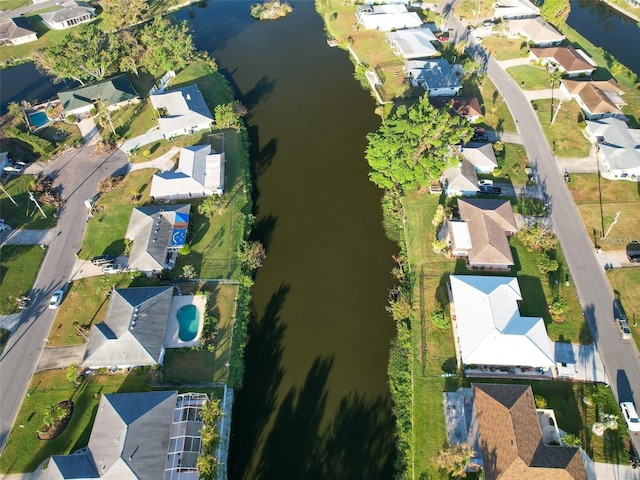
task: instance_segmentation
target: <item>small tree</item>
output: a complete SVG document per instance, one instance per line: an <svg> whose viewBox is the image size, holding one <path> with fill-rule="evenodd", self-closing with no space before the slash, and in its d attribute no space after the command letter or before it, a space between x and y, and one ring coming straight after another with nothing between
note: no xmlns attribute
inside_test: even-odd
<svg viewBox="0 0 640 480"><path fill-rule="evenodd" d="M46 407L43 418L43 422L46 427L51 427L64 419L67 414L67 409L59 404L52 404Z"/></svg>
<svg viewBox="0 0 640 480"><path fill-rule="evenodd" d="M193 265L186 265L182 267L183 275L186 278L191 279L196 277L197 273Z"/></svg>
<svg viewBox="0 0 640 480"><path fill-rule="evenodd" d="M15 102L10 102L7 108L8 110L8 115L10 116L12 120L19 120L22 118L23 112L23 108L19 103Z"/></svg>
<svg viewBox="0 0 640 480"><path fill-rule="evenodd" d="M556 247L558 242L555 234L544 225L538 222L527 228L523 228L515 235L529 251L549 251Z"/></svg>
<svg viewBox="0 0 640 480"><path fill-rule="evenodd" d="M456 477L466 477L466 469L470 464L471 458L475 455L475 451L466 443L454 444L449 444L442 450L438 454L435 460L436 465L450 475Z"/></svg>
<svg viewBox="0 0 640 480"><path fill-rule="evenodd" d="M536 408L541 409L546 409L547 407L547 402L545 398L539 395L534 395L534 399L536 407Z"/></svg>
<svg viewBox="0 0 640 480"><path fill-rule="evenodd" d="M78 365L73 364L68 367L67 372L67 380L72 383L76 386L78 385L78 376L79 376L78 372L79 368Z"/></svg>
<svg viewBox="0 0 640 480"><path fill-rule="evenodd" d="M555 318L561 317L565 313L566 313L568 309L568 305L567 300L563 297L559 295L555 295L551 303L548 308L551 315Z"/></svg>
<svg viewBox="0 0 640 480"><path fill-rule="evenodd" d="M431 313L430 318L432 322L437 328L444 329L451 329L451 321L449 315L442 309L438 309Z"/></svg>
<svg viewBox="0 0 640 480"><path fill-rule="evenodd" d="M546 253L542 253L537 260L537 265L539 270L541 274L546 275L550 273L558 270L559 266L558 261L550 258Z"/></svg>
<svg viewBox="0 0 640 480"><path fill-rule="evenodd" d="M216 127L220 129L229 128L238 128L240 124L240 117L235 111L233 102L226 104L222 104L214 106L214 120Z"/></svg>
<svg viewBox="0 0 640 480"><path fill-rule="evenodd" d="M388 301L389 305L385 307L388 312L391 313L392 317L395 321L400 321L409 318L411 311L411 299L409 293L400 287L396 287L389 290L389 296Z"/></svg>
<svg viewBox="0 0 640 480"><path fill-rule="evenodd" d="M444 205L440 204L438 204L436 208L436 210L432 219L432 225L437 228L443 223L446 214Z"/></svg>
<svg viewBox="0 0 640 480"><path fill-rule="evenodd" d="M225 206L224 197L220 196L213 195L206 198L198 207L198 212L206 217L211 218L217 215L223 215L225 210Z"/></svg>
<svg viewBox="0 0 640 480"><path fill-rule="evenodd" d="M236 253L237 258L243 268L251 271L260 267L266 257L266 252L263 245L257 241L243 241Z"/></svg>
<svg viewBox="0 0 640 480"><path fill-rule="evenodd" d="M569 433L565 433L562 437L562 443L564 446L573 447L578 447L582 446L582 442L581 440L577 435Z"/></svg>

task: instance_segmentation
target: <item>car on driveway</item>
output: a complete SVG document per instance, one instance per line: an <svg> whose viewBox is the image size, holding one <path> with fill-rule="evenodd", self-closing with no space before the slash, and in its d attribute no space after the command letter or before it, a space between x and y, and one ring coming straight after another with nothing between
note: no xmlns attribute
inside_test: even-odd
<svg viewBox="0 0 640 480"><path fill-rule="evenodd" d="M479 187L488 186L493 186L493 180L489 179L482 179L478 181L478 185Z"/></svg>
<svg viewBox="0 0 640 480"><path fill-rule="evenodd" d="M61 289L59 289L54 292L51 297L48 306L49 309L57 309L60 305L63 299L65 291Z"/></svg>
<svg viewBox="0 0 640 480"><path fill-rule="evenodd" d="M627 321L625 318L619 318L618 321L621 333L621 336L623 340L631 340L632 338L632 334Z"/></svg>
<svg viewBox="0 0 640 480"><path fill-rule="evenodd" d="M632 402L621 402L620 406L624 420L627 425L629 431L633 431L635 432L640 431L640 419Z"/></svg>
<svg viewBox="0 0 640 480"><path fill-rule="evenodd" d="M480 195L501 195L501 188L490 185L486 185L484 186L480 186Z"/></svg>
<svg viewBox="0 0 640 480"><path fill-rule="evenodd" d="M19 165L15 164L11 164L9 165L4 167L4 172L11 173L22 173L24 170L24 166Z"/></svg>
<svg viewBox="0 0 640 480"><path fill-rule="evenodd" d="M632 253L634 254L629 254L628 257L629 262L634 263L640 263L640 253Z"/></svg>
<svg viewBox="0 0 640 480"><path fill-rule="evenodd" d="M99 266L112 263L116 260L114 255L110 255L104 254L106 255L101 255L93 257L91 261L93 265Z"/></svg>
<svg viewBox="0 0 640 480"><path fill-rule="evenodd" d="M108 274L119 273L123 271L123 266L120 264L110 264L112 263L102 266L102 273Z"/></svg>
<svg viewBox="0 0 640 480"><path fill-rule="evenodd" d="M488 135L481 133L474 133L470 141L473 142L487 142L490 140L489 139Z"/></svg>

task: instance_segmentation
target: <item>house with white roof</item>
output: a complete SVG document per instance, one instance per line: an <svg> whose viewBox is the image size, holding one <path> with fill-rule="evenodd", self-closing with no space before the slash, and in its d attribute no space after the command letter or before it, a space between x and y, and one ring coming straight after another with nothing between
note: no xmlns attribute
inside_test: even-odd
<svg viewBox="0 0 640 480"><path fill-rule="evenodd" d="M194 84L177 89L150 95L149 98L153 106L157 110L159 127L165 138L171 138L180 135L193 133L197 131L210 129L213 122L213 117L197 85Z"/></svg>
<svg viewBox="0 0 640 480"><path fill-rule="evenodd" d="M95 8L83 3L77 3L74 1L59 3L59 8L52 11L39 14L44 24L49 28L55 30L60 30L70 28L80 24L90 22L93 18L95 14Z"/></svg>
<svg viewBox="0 0 640 480"><path fill-rule="evenodd" d="M520 314L519 306L522 296L517 277L456 275L450 275L450 287L454 332L458 357L462 367L469 370L496 369L519 369L523 371L531 369L541 374L551 371L555 366L552 344L548 337L543 318L537 317L525 317Z"/></svg>
<svg viewBox="0 0 640 480"><path fill-rule="evenodd" d="M587 120L585 130L588 136L596 145L598 149L598 156L606 170L601 174L608 179L623 179L633 181L640 181L640 130L629 128L625 121L619 118L610 117L597 120Z"/></svg>
<svg viewBox="0 0 640 480"><path fill-rule="evenodd" d="M440 182L443 186L446 196L475 196L480 190L478 186L478 177L474 166L467 160L463 158L458 165L448 168L443 173Z"/></svg>
<svg viewBox="0 0 640 480"><path fill-rule="evenodd" d="M87 447L77 454L52 456L42 475L42 480L94 480L111 478L125 480L199 480L197 461L202 449L201 429L203 425L201 412L204 404L210 400L205 393L186 393L180 394L176 391L145 392L105 394L101 396Z"/></svg>
<svg viewBox="0 0 640 480"><path fill-rule="evenodd" d="M521 36L525 38L532 44L539 47L543 47L556 46L560 45L564 38L562 34L540 17L535 18L513 19L505 22L507 31L513 36Z"/></svg>
<svg viewBox="0 0 640 480"><path fill-rule="evenodd" d="M9 45L18 45L37 40L37 33L29 23L25 17L15 17L2 20L0 20L0 46Z"/></svg>
<svg viewBox="0 0 640 480"><path fill-rule="evenodd" d="M197 145L195 146L181 148L178 167L175 171L157 173L153 176L150 195L156 201L169 201L210 196L215 194L220 195L224 193L225 173L225 152L219 153L214 151L211 145Z"/></svg>
<svg viewBox="0 0 640 480"><path fill-rule="evenodd" d="M386 38L394 54L402 57L406 59L426 58L440 56L439 52L432 42L437 42L437 39L432 31L427 28L418 28L416 29L409 29L399 30L386 34Z"/></svg>
<svg viewBox="0 0 640 480"><path fill-rule="evenodd" d="M482 143L471 142L464 145L461 149L461 155L470 162L478 173L491 173L498 165L497 159L492 144L488 142Z"/></svg>
<svg viewBox="0 0 640 480"><path fill-rule="evenodd" d="M444 59L432 59L430 60L410 60L405 63L405 72L413 86L424 88L429 96L458 96L462 88L462 85L456 75L448 61Z"/></svg>
<svg viewBox="0 0 640 480"><path fill-rule="evenodd" d="M539 8L535 4L528 0L498 0L493 4L494 12L494 18L503 20L525 18L533 18L539 16L540 12Z"/></svg>
<svg viewBox="0 0 640 480"><path fill-rule="evenodd" d="M419 27L422 23L422 21L416 12L409 12L404 4L384 4L382 5L361 5L357 7L356 14L358 22L363 25L365 29L384 31L388 31Z"/></svg>
<svg viewBox="0 0 640 480"><path fill-rule="evenodd" d="M191 204L178 204L176 205L152 206L137 207L133 209L131 215L125 238L131 240L132 244L127 265L130 270L139 271L150 275L159 274L165 269L171 269L175 264L175 257L180 249L185 245Z"/></svg>

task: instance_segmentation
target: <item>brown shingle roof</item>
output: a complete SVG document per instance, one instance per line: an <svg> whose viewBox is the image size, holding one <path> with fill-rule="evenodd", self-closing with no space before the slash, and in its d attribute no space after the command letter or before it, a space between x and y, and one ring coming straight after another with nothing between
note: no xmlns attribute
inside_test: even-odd
<svg viewBox="0 0 640 480"><path fill-rule="evenodd" d="M508 200L478 199L459 199L458 206L461 220L467 223L471 239L472 247L469 253L469 263L472 267L475 264L489 265L493 264L501 266L506 265L510 266L514 264L513 258L507 237L507 233L512 234L517 231L517 227L511 204Z"/></svg>
<svg viewBox="0 0 640 480"><path fill-rule="evenodd" d="M531 53L536 57L540 59L543 58L552 59L562 67L565 71L570 72L588 70L595 70L594 66L587 62L573 46L570 45L565 47L533 48L530 49Z"/></svg>
<svg viewBox="0 0 640 480"><path fill-rule="evenodd" d="M461 97L443 96L441 97L429 97L430 103L437 108L449 107L459 115L467 117L470 116L482 116L482 111L478 99L475 97Z"/></svg>
<svg viewBox="0 0 640 480"><path fill-rule="evenodd" d="M580 81L563 79L562 83L570 94L579 96L582 101L590 112L595 114L602 113L617 113L620 111L617 105L624 105L625 103L619 95L626 93L618 87L615 81ZM613 102L611 97L617 101Z"/></svg>
<svg viewBox="0 0 640 480"><path fill-rule="evenodd" d="M542 435L535 408L535 404L531 387L526 385L478 384L473 384L474 404L486 480L587 480L587 475L579 448L555 446L545 446L542 442Z"/></svg>

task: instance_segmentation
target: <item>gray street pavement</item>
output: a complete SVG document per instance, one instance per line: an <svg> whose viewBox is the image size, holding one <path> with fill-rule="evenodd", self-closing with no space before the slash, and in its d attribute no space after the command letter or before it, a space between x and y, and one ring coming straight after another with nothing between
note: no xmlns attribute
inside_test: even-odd
<svg viewBox="0 0 640 480"><path fill-rule="evenodd" d="M32 376L38 363L57 311L48 309L47 304L52 292L69 280L75 260L75 253L79 250L85 229L86 208L83 202L95 193L99 180L117 171L126 171L128 164L126 156L118 150L108 155L97 155L91 145L58 157L44 168L44 173L54 176L54 186L60 185L64 203L59 212L58 224L55 229L56 235L49 244L48 250L31 292L31 303L23 312L19 322L0 358L0 442L0 451L4 446Z"/></svg>

